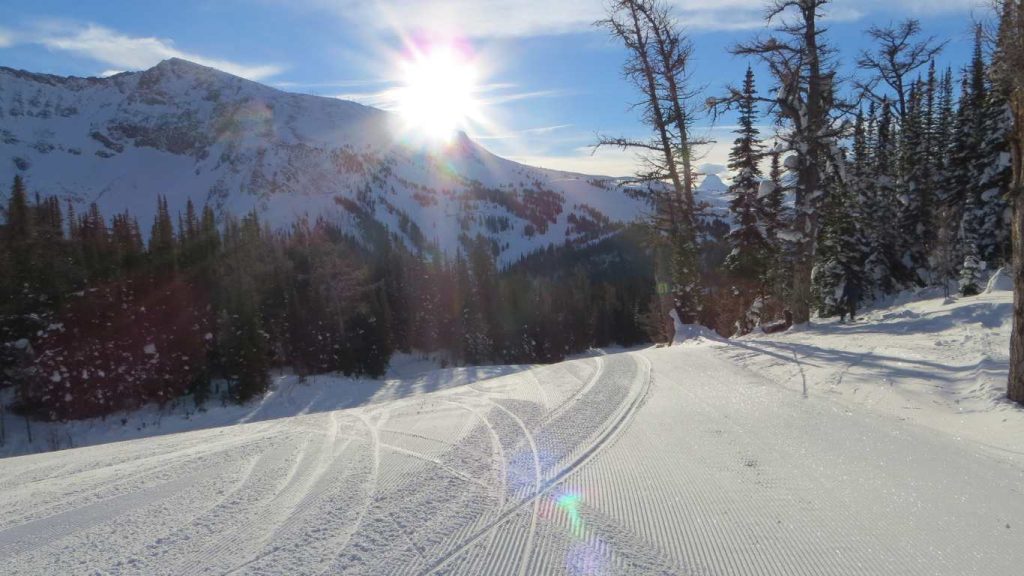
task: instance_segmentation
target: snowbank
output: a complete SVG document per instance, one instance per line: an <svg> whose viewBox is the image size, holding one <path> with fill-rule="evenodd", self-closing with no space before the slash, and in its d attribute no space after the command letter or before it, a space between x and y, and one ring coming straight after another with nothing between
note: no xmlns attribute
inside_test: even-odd
<svg viewBox="0 0 1024 576"><path fill-rule="evenodd" d="M712 330L703 326L695 324L683 324L674 309L669 314L674 324L673 346L687 344L698 344L713 341L717 341L722 340L720 336Z"/></svg>
<svg viewBox="0 0 1024 576"><path fill-rule="evenodd" d="M842 324L834 320L824 320L778 335L757 334L717 344L717 349L736 362L796 393L829 397L843 404L869 409L974 442L987 449L1024 456L1024 410L1005 399L1013 292L1006 290L1007 275L996 272L982 296L960 298L934 297L907 302L866 312L856 323Z"/></svg>

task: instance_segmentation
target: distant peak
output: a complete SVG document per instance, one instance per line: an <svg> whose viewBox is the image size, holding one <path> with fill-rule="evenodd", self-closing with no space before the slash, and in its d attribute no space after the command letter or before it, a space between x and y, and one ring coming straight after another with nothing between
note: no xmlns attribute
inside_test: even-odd
<svg viewBox="0 0 1024 576"><path fill-rule="evenodd" d="M193 70L201 70L206 71L214 69L188 60L176 57L172 57L164 60L155 65L152 69L168 69L180 71L192 69Z"/></svg>
<svg viewBox="0 0 1024 576"><path fill-rule="evenodd" d="M721 178L715 174L707 174L705 178L699 186L699 190L704 191L724 191L727 187Z"/></svg>

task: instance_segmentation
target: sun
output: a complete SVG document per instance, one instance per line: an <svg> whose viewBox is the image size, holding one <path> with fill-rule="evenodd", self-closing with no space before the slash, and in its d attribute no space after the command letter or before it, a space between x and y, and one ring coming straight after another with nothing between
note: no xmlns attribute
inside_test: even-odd
<svg viewBox="0 0 1024 576"><path fill-rule="evenodd" d="M456 46L435 45L423 50L415 51L401 62L402 85L399 90L398 109L408 131L432 140L448 141L460 130L464 130L473 119L478 116L480 107L477 69L470 55Z"/></svg>

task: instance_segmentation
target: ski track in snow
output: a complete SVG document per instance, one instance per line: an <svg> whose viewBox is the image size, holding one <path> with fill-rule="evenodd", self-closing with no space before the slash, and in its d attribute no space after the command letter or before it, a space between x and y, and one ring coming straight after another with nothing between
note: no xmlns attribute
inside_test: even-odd
<svg viewBox="0 0 1024 576"><path fill-rule="evenodd" d="M840 404L834 395L806 397L735 364L721 349L708 345L606 355L541 367L464 386L353 408L0 461L0 574L374 574L623 575L1011 574L1024 562L1018 534L1024 527L1023 468L990 452L977 452L905 420ZM822 359L800 353L808 378ZM840 366L838 385L859 359Z"/></svg>

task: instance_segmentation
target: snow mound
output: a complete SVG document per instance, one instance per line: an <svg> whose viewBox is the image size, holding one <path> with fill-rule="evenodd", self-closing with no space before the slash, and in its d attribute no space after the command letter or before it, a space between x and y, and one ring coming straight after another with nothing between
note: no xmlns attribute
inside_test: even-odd
<svg viewBox="0 0 1024 576"><path fill-rule="evenodd" d="M675 310L671 310L670 315L674 324L674 329L673 346L688 344L698 344L713 341L720 341L721 337L717 333L710 329L700 325L694 324L683 324L679 318Z"/></svg>
<svg viewBox="0 0 1024 576"><path fill-rule="evenodd" d="M986 294L990 294L1001 291L1013 291L1013 280L1006 268L1000 268L994 272L988 281L985 291Z"/></svg>

